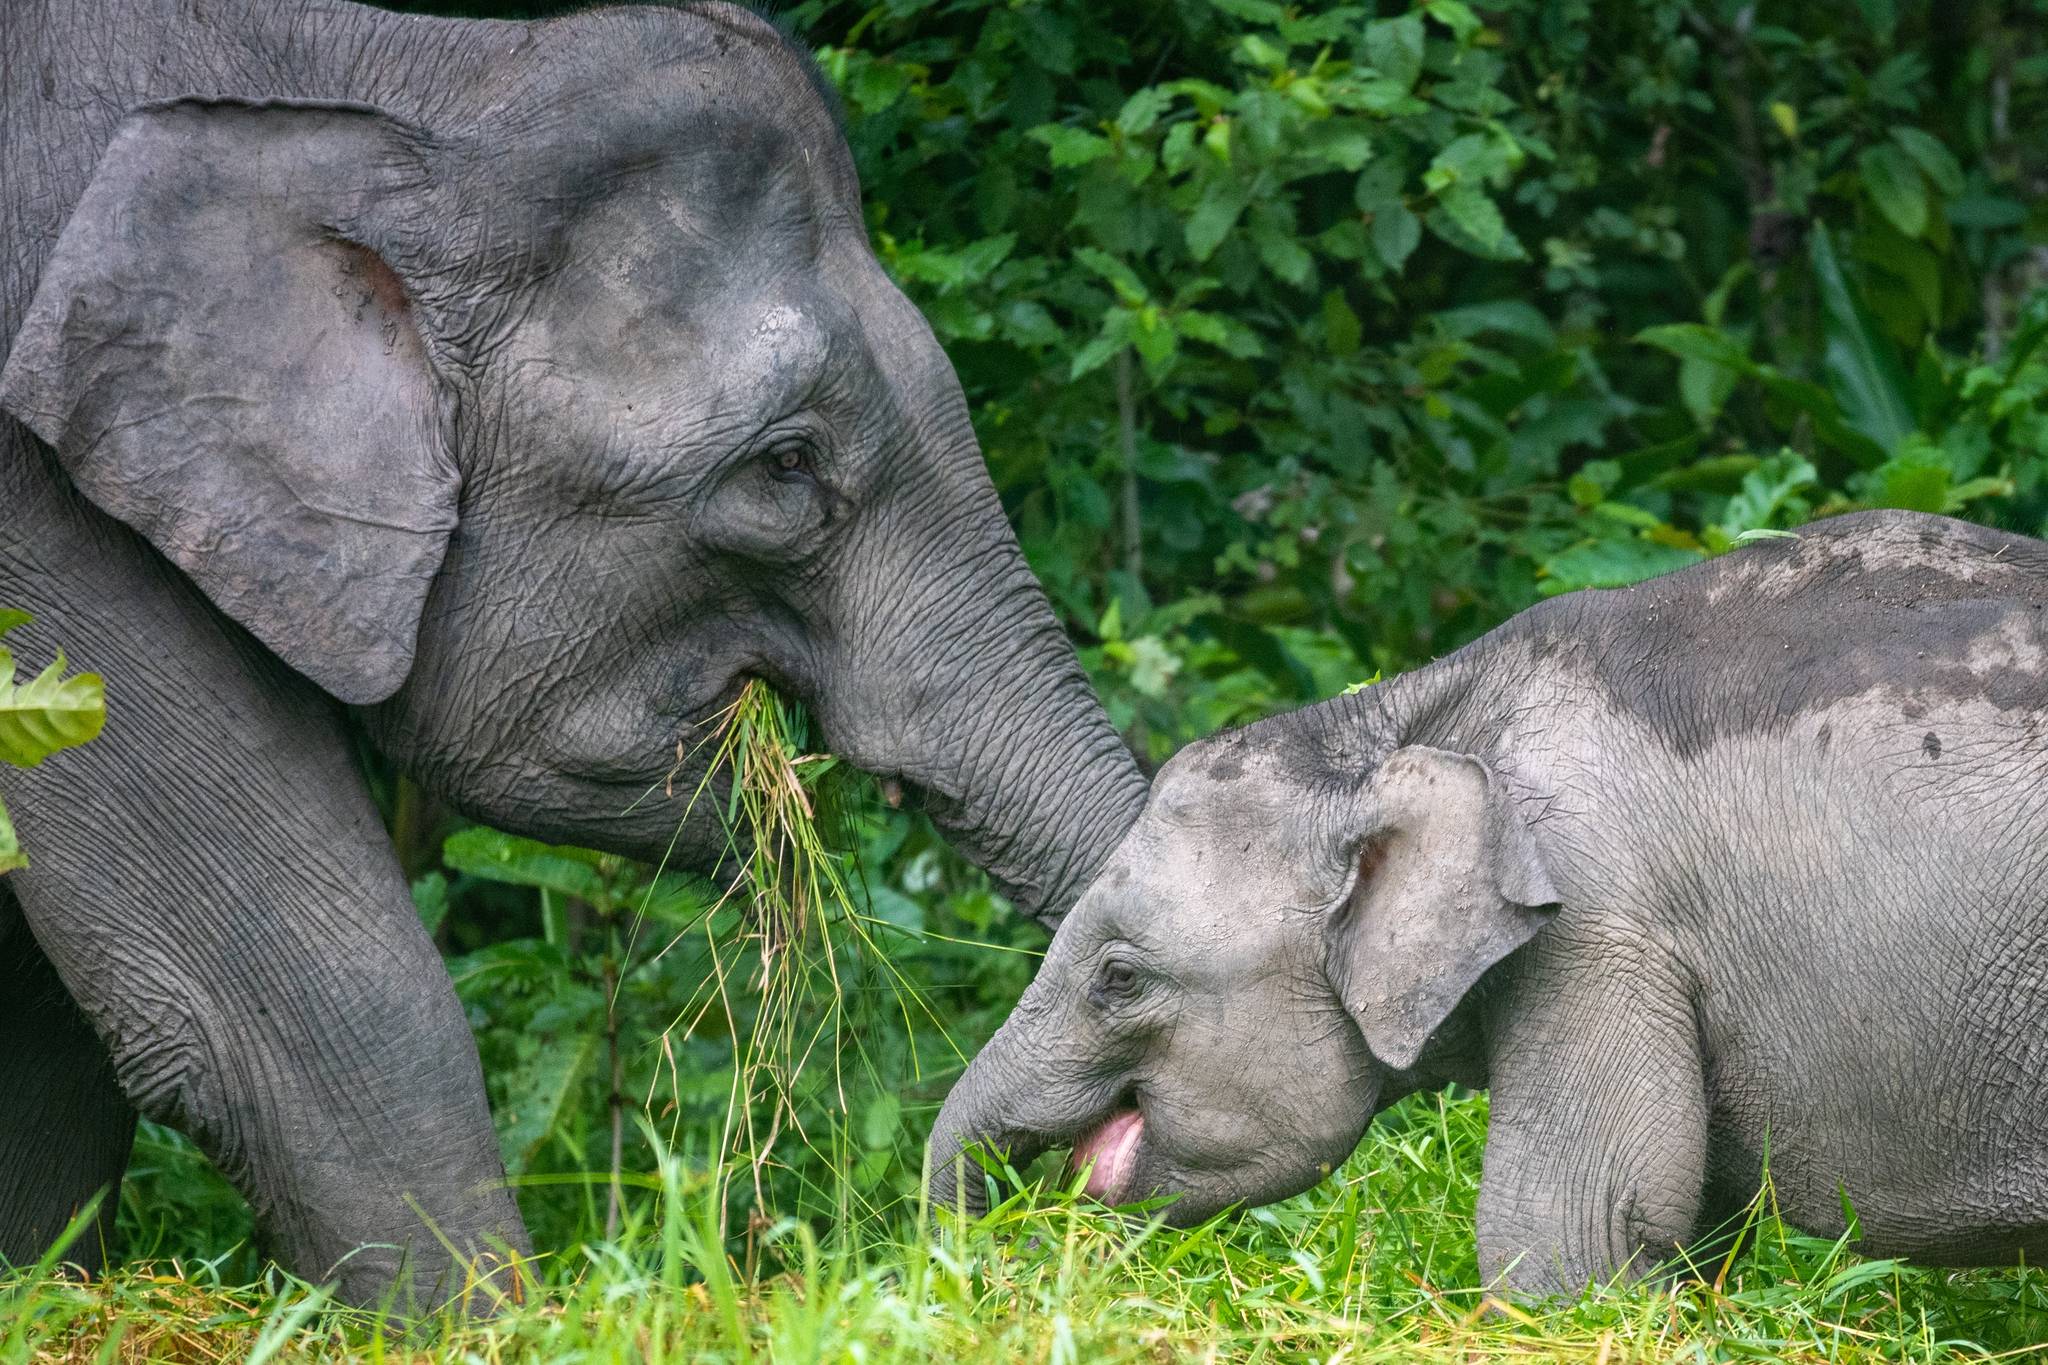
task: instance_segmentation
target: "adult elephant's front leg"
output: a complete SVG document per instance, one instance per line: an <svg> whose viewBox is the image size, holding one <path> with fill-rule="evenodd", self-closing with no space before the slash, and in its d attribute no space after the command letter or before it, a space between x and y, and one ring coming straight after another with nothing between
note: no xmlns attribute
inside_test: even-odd
<svg viewBox="0 0 2048 1365"><path fill-rule="evenodd" d="M142 628L109 629L105 616L45 608L37 622L104 669L118 704L100 741L10 782L6 794L34 860L16 887L31 931L110 1050L121 1089L141 1112L188 1132L252 1201L267 1246L297 1273L337 1281L348 1301L377 1304L395 1287L417 1302L465 1288L440 1239L475 1257L524 1246L524 1234L504 1181L473 1040L446 973L419 921L372 803L348 755L339 708L185 596Z"/></svg>
<svg viewBox="0 0 2048 1365"><path fill-rule="evenodd" d="M20 919L10 891L0 884L0 1098L0 1264L19 1266L37 1261L96 1194L103 1199L96 1220L62 1255L65 1262L95 1272L102 1264L113 1225L116 1198L132 1141L136 1116L117 1086L105 1049L62 986Z"/></svg>

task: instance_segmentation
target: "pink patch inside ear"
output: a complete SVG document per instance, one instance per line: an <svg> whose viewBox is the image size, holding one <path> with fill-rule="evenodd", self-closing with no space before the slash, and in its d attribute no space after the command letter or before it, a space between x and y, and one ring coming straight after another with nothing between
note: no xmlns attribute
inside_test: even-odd
<svg viewBox="0 0 2048 1365"><path fill-rule="evenodd" d="M366 302L373 302L384 312L404 315L410 309L410 301L404 285L395 272L375 253L352 243L340 243L346 249L344 273L354 278L368 292Z"/></svg>
<svg viewBox="0 0 2048 1365"><path fill-rule="evenodd" d="M1091 1197L1110 1203L1123 1202L1130 1177L1136 1148L1144 1123L1142 1113L1134 1109L1116 1115L1075 1142L1071 1159L1072 1167L1078 1169L1093 1163L1083 1191Z"/></svg>

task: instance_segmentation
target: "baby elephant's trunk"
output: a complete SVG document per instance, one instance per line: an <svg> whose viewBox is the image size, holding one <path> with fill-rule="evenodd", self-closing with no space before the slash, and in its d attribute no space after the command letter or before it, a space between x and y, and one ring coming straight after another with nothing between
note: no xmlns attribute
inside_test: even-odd
<svg viewBox="0 0 2048 1365"><path fill-rule="evenodd" d="M973 1218L983 1216L989 1209L989 1183L984 1164L1020 1170L1034 1160L1050 1145L1046 1140L1003 1127L992 1115L979 1112L979 1106L962 1100L965 1077L943 1107L928 1146L928 1197L932 1210L951 1210Z"/></svg>
<svg viewBox="0 0 2048 1365"><path fill-rule="evenodd" d="M1022 1097L1045 1096L1047 1091L1025 1064L1032 1051L1023 1039L1039 988L1034 984L1014 1014L955 1083L935 1123L927 1151L929 1204L933 1210L952 1209L977 1218L988 1211L987 1178L977 1152L1019 1171L1056 1143L1065 1126L1051 1115L1021 1112Z"/></svg>

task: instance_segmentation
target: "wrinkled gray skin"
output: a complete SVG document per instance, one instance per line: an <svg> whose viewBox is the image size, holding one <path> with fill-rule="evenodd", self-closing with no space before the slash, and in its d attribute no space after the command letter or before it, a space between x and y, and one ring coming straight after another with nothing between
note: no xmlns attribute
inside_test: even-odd
<svg viewBox="0 0 2048 1365"><path fill-rule="evenodd" d="M1145 813L1067 920L1016 1012L952 1091L932 1137L935 1200L981 1205L980 1171L961 1186L953 1157L976 1138L1010 1148L1015 1161L1077 1138L1107 1199L1169 1194L1175 1223L1302 1191L1348 1156L1374 1112L1405 1093L1454 1081L1491 1088L1491 1124L1477 1218L1483 1273L1523 1292L1565 1291L1646 1269L1725 1223L1755 1191L1767 1147L1779 1207L1799 1227L1839 1236L1846 1188L1868 1252L1967 1265L2048 1253L2048 599L2048 545L1939 518L1874 512L1839 518L1627 590L1571 594L1529 610L1466 649L1416 673L1189 747L1161 773ZM1120 1152L1133 1104L1143 1124Z"/></svg>
<svg viewBox="0 0 2048 1365"><path fill-rule="evenodd" d="M1143 783L1097 707L1006 524L942 350L869 252L846 146L799 58L764 22L725 6L592 11L546 24L452 22L300 0L9 0L0 25L0 603L37 614L9 643L34 668L60 643L108 679L110 723L98 743L0 783L35 863L0 892L0 1257L33 1259L83 1200L119 1177L136 1110L187 1130L252 1200L269 1246L295 1271L338 1278L348 1300L434 1290L447 1264L421 1218L465 1253L526 1240L502 1174L472 1040L352 758L344 702L393 761L471 814L505 828L658 860L670 851L694 770L661 795L679 740L756 675L809 702L837 753L922 791L941 827L1048 923L1069 903L1142 806ZM709 800L676 842L675 859L706 867L720 844Z"/></svg>

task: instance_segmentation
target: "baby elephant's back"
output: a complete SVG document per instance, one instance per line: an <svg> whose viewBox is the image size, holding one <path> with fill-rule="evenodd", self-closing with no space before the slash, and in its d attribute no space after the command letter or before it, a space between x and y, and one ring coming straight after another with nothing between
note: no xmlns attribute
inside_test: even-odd
<svg viewBox="0 0 2048 1365"><path fill-rule="evenodd" d="M1723 739L1789 732L1822 711L1865 711L1873 723L1971 716L2020 738L2048 719L2048 543L1936 516L1892 511L1847 515L1805 527L1792 538L1767 540L1631 589L1573 595L1570 628L1608 699L1679 755L1699 755Z"/></svg>

